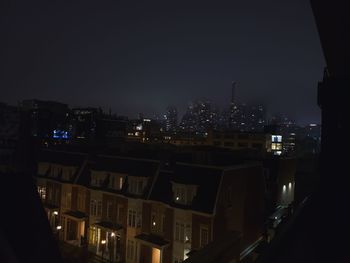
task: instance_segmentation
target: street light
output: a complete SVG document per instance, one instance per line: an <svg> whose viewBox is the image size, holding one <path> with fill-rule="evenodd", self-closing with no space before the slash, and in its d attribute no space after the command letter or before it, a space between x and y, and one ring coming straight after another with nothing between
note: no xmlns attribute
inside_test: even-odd
<svg viewBox="0 0 350 263"><path fill-rule="evenodd" d="M62 226L61 225L57 225L56 228L56 236L58 242L59 240L59 232L62 228Z"/></svg>
<svg viewBox="0 0 350 263"><path fill-rule="evenodd" d="M102 263L104 259L104 254L106 242L106 240L101 240L101 244L102 256Z"/></svg>
<svg viewBox="0 0 350 263"><path fill-rule="evenodd" d="M54 219L53 226L51 227L56 228L57 227L58 219L58 211L54 211L53 214L54 216L53 221Z"/></svg>
<svg viewBox="0 0 350 263"><path fill-rule="evenodd" d="M112 262L112 259L114 255L113 251L114 253L115 239L116 235L115 232L111 232L110 237L112 238L109 241L108 246L109 244L108 248L110 261Z"/></svg>

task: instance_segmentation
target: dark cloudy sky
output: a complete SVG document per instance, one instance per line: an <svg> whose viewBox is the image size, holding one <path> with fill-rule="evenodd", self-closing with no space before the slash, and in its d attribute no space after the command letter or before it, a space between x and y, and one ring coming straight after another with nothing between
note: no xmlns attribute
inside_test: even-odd
<svg viewBox="0 0 350 263"><path fill-rule="evenodd" d="M188 102L195 99L209 99L223 108L229 102L231 80L238 81L237 98L241 101L257 101L265 103L270 113L285 112L301 122L319 122L320 112L316 104L316 82L322 78L324 60L310 6L308 0L257 0L199 1L195 0L177 1L129 0L117 1L13 1L7 0L1 11L1 101L14 104L19 100L33 98L62 101L74 106L101 106L123 115L136 116L138 112L149 114L163 111L168 104L176 104L182 111Z"/></svg>

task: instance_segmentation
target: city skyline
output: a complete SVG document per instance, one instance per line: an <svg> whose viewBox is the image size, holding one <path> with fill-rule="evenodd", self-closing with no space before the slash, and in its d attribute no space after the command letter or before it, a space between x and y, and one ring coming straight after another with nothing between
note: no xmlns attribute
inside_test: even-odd
<svg viewBox="0 0 350 263"><path fill-rule="evenodd" d="M283 112L296 118L301 123L320 122L320 112L316 100L317 81L321 79L325 64L310 7L308 1L297 1L260 3L259 1L214 3L192 1L185 4L181 1L170 9L159 1L130 3L118 2L98 4L86 0L83 4L73 3L67 8L58 3L40 2L6 7L3 19L5 40L2 44L4 67L0 84L4 90L3 101L14 105L18 100L34 98L67 102L71 107L100 106L106 110L110 109L120 115L135 116L140 112L150 115L156 112L162 113L168 105L177 105L180 113L184 112L187 103L192 100L206 98L223 107L230 102L230 81L237 81L237 100L244 102L256 101L264 102L269 112ZM253 2L256 8L251 8Z"/></svg>

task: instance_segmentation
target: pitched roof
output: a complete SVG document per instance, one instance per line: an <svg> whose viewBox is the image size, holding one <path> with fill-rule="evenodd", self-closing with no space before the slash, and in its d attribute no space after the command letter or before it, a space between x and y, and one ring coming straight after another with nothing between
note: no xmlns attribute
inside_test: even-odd
<svg viewBox="0 0 350 263"><path fill-rule="evenodd" d="M106 171L120 173L124 173L131 176L150 177L154 175L157 170L159 166L159 162L157 161L142 159L127 158L115 156L99 155L94 160L91 166L91 170Z"/></svg>
<svg viewBox="0 0 350 263"><path fill-rule="evenodd" d="M123 185L122 189L118 190L114 189L108 187L110 178L111 175L107 175L101 187L93 186L90 185L91 179L91 171L103 171L113 173L113 172L117 173L126 174L127 176L147 177L150 178L146 186L142 195L138 195L135 197L141 198L139 197L145 198L147 197L152 184L153 183L153 179L156 175L160 166L160 162L151 160L144 159L140 159L128 158L116 156L98 155L91 159L84 167L79 177L75 183L86 186L93 189L102 189L106 192L116 193L120 193L126 196L134 196L127 191L128 185L128 177L126 179Z"/></svg>
<svg viewBox="0 0 350 263"><path fill-rule="evenodd" d="M82 165L83 163L87 158L87 154L76 152L58 151L48 150L44 150L39 153L39 157L37 161L42 162L54 163L69 166L74 166L78 167Z"/></svg>
<svg viewBox="0 0 350 263"><path fill-rule="evenodd" d="M175 166L173 171L161 171L156 181L149 199L167 203L175 207L194 210L196 211L213 214L217 193L219 189L220 181L224 170L221 168L206 166L192 165L177 163ZM173 201L172 182L187 185L189 184L198 186L197 193L192 202L191 205L184 205L178 204Z"/></svg>
<svg viewBox="0 0 350 263"><path fill-rule="evenodd" d="M61 170L57 177L50 177L51 167L47 170L45 175L36 175L39 177L49 177L55 180L65 182L69 182L73 183L77 180L85 166L88 156L87 154L72 152L61 151L43 150L39 154L38 162L46 162L52 164L57 164L65 166L72 166L77 168L75 172L69 179L65 178L62 178L62 172Z"/></svg>

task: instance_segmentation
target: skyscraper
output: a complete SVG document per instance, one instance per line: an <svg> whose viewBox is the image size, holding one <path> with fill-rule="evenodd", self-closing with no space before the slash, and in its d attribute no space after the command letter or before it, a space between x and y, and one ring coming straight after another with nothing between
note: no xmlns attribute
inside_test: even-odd
<svg viewBox="0 0 350 263"><path fill-rule="evenodd" d="M165 131L170 132L176 132L177 128L178 116L178 112L176 107L174 106L168 106L165 115L164 113L164 118L165 122L164 123L165 127Z"/></svg>
<svg viewBox="0 0 350 263"><path fill-rule="evenodd" d="M238 106L236 100L236 82L234 81L232 81L231 92L231 99L229 111L229 126L228 124L229 129L234 130L238 130L239 128L238 118L240 109L236 106Z"/></svg>
<svg viewBox="0 0 350 263"><path fill-rule="evenodd" d="M236 96L235 98L236 94L236 82L234 81L232 81L232 85L231 96L231 104L234 104L236 101Z"/></svg>
<svg viewBox="0 0 350 263"><path fill-rule="evenodd" d="M263 106L258 104L254 104L238 103L236 97L237 86L236 82L232 81L231 94L231 100L229 110L228 127L230 130L249 131L262 131L265 124L265 110Z"/></svg>

